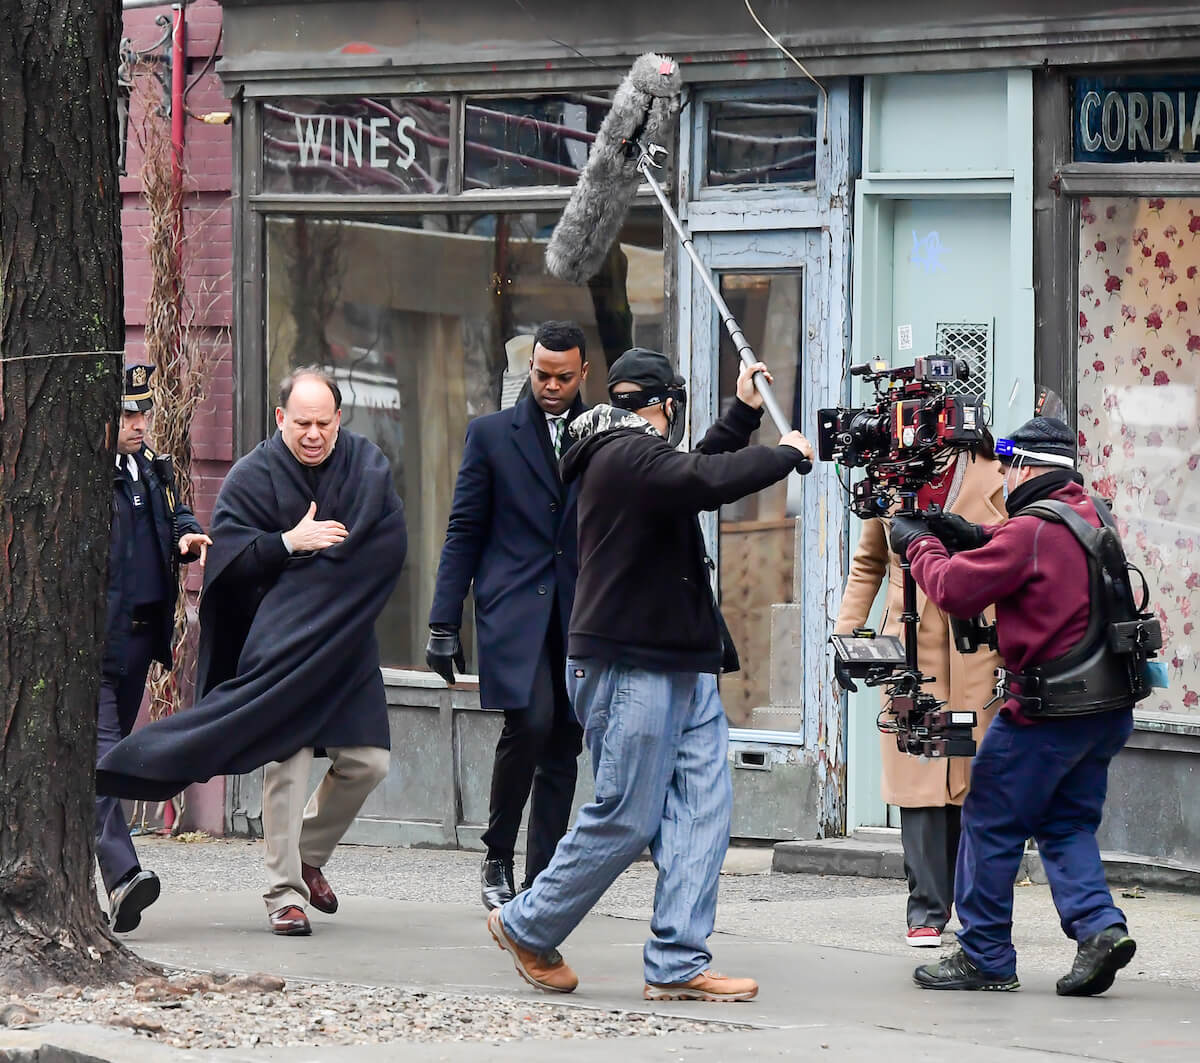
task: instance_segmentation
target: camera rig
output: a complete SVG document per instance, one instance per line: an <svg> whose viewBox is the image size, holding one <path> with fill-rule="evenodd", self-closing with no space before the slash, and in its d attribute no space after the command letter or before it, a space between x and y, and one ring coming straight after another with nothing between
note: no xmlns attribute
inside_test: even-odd
<svg viewBox="0 0 1200 1063"><path fill-rule="evenodd" d="M917 491L931 481L947 451L964 450L986 441L987 412L980 399L946 394L949 385L969 378L965 361L946 357L923 357L910 366L891 368L881 361L852 367L850 373L875 385L875 402L867 407L819 410L818 440L819 458L851 468L864 468L867 476L850 488L852 511L862 519L899 515L919 516L937 511L917 509ZM934 680L920 671L917 655L916 585L906 558L902 558L903 592L903 640L860 627L851 635L832 636L838 679L853 690L854 679L885 688L889 702L876 723L882 732L894 735L901 752L933 758L974 755L975 711L951 709L922 688ZM976 620L955 623L955 639L960 649L977 648L980 634L988 633Z"/></svg>
<svg viewBox="0 0 1200 1063"><path fill-rule="evenodd" d="M889 515L902 494L912 492L929 483L936 470L936 459L948 449L965 449L983 441L987 420L985 406L976 398L947 395L946 386L968 378L968 366L962 358L924 357L905 367L891 368L881 361L851 367L850 374L875 384L875 403L863 408L836 408L819 410L818 445L820 460L835 461L848 468L865 468L867 477L852 487L851 510L862 519Z"/></svg>

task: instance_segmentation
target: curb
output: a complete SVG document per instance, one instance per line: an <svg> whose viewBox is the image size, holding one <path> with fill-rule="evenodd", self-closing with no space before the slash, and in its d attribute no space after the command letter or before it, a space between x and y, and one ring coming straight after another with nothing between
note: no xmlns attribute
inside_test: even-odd
<svg viewBox="0 0 1200 1063"><path fill-rule="evenodd" d="M899 840L869 841L852 837L776 843L770 868L772 873L810 874L905 880L903 852ZM1158 861L1128 853L1109 852L1101 854L1108 882L1114 886L1139 886L1200 893L1200 869ZM1029 851L1023 858L1018 880L1026 877L1038 884L1046 884L1047 880L1039 852Z"/></svg>

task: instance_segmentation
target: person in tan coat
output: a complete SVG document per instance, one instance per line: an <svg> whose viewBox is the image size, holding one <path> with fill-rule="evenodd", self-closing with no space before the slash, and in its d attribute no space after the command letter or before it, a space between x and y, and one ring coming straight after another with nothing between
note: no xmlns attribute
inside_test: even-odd
<svg viewBox="0 0 1200 1063"><path fill-rule="evenodd" d="M893 734L881 734L883 800L900 807L902 845L909 890L906 940L913 946L938 947L952 906L962 803L967 793L971 761L960 757L932 760L900 752ZM1000 656L984 647L972 655L961 655L954 646L949 617L917 589L918 660L921 671L935 679L923 688L953 709L977 711L975 738L978 744L995 711L982 709L993 697L994 669L1001 664ZM866 520L851 565L835 629L841 635L867 625L869 613L885 576L888 580L886 607L879 633L904 638L900 618L903 611L902 573L898 556L889 549L886 518ZM920 508L936 502L943 510L979 524L998 524L1005 520L1003 497L1004 471L994 455L990 440L973 451L958 453L941 476L917 495Z"/></svg>

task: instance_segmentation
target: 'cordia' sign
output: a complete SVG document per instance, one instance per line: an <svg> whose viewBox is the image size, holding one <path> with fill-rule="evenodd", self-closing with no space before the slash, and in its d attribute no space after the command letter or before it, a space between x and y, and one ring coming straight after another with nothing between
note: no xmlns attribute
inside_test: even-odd
<svg viewBox="0 0 1200 1063"><path fill-rule="evenodd" d="M1200 161L1200 77L1159 78L1129 77L1103 80L1076 79L1073 93L1073 123L1074 156L1077 161L1124 162Z"/></svg>

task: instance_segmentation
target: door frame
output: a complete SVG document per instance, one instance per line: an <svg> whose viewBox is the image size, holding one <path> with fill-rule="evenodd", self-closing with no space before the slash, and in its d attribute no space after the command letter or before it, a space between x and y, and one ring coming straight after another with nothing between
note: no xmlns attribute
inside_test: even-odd
<svg viewBox="0 0 1200 1063"><path fill-rule="evenodd" d="M859 112L857 85L847 80L830 79L818 113L818 127L828 134L818 142L815 182L805 185L701 189L693 174L702 172L708 100L734 94L741 99L785 91L786 82L693 90L683 111L677 192L681 214L710 273L804 270L803 361L797 378L801 391L801 429L816 443L817 409L840 404L844 397L850 318L850 189L858 168ZM833 464L817 462L803 484L798 554L801 619L792 637L800 652L798 694L785 706L802 720L795 734L781 735L793 746L797 741L816 778L814 814L822 836L845 830L845 755L844 700L834 682L827 647L842 590L846 568L846 501ZM691 262L675 244L676 334L679 368L689 385L689 446L717 417L717 364L719 317ZM707 542L717 547L715 514L703 516ZM773 685L781 662L771 659Z"/></svg>

